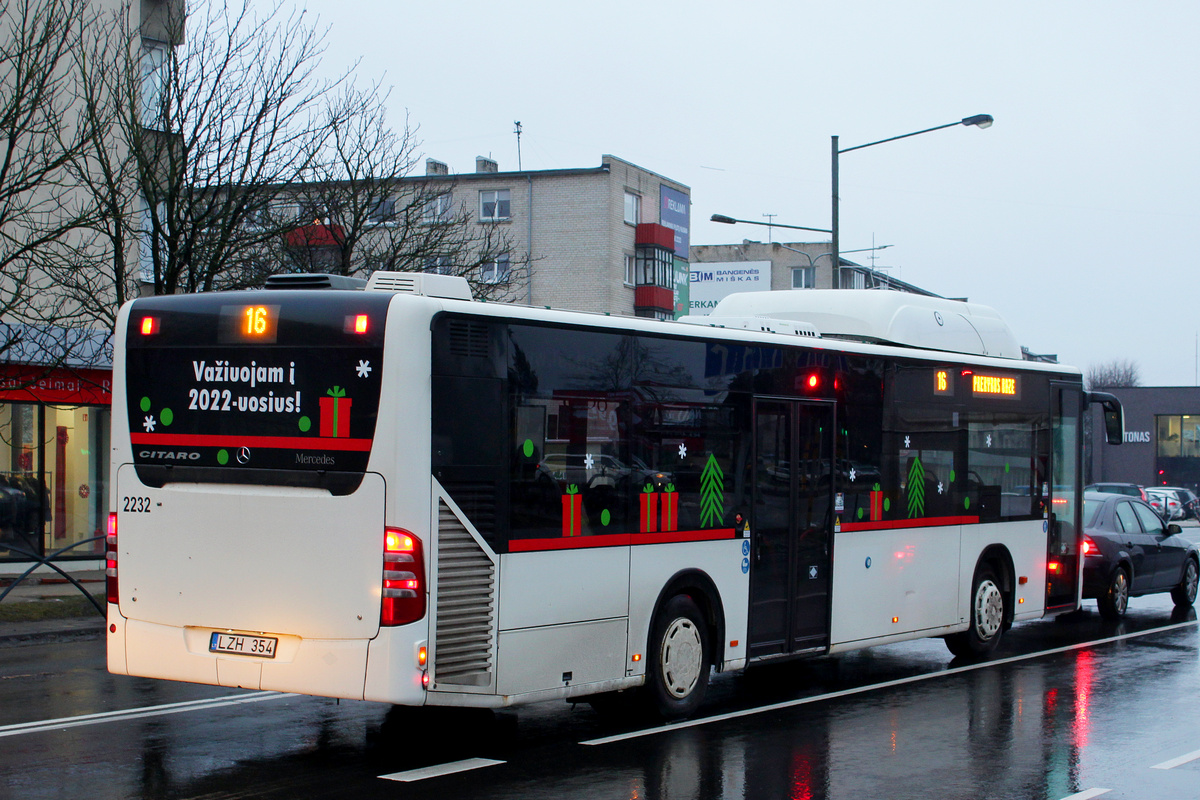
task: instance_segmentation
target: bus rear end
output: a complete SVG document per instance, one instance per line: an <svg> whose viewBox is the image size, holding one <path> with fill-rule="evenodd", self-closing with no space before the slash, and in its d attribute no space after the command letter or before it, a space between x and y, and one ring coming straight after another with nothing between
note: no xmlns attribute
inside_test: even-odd
<svg viewBox="0 0 1200 800"><path fill-rule="evenodd" d="M419 622L424 615L423 564L419 538L385 527L385 478L368 469L376 427L383 374L384 331L391 294L354 291L260 291L140 299L124 307L118 321L114 380L113 492L109 530L109 668L111 672L252 689L266 689L362 699L369 644L385 626ZM419 672L413 698L420 697Z"/></svg>

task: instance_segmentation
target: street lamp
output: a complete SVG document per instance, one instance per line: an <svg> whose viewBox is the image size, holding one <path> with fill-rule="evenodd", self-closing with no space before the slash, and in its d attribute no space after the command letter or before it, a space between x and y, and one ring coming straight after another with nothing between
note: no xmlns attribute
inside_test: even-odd
<svg viewBox="0 0 1200 800"><path fill-rule="evenodd" d="M833 288L840 288L839 214L839 158L840 154L959 125L974 126L983 129L990 127L995 122L991 115L979 114L950 123L839 150L838 142L839 137L835 135L831 137L832 175L832 221L831 228L833 264L832 268Z"/></svg>
<svg viewBox="0 0 1200 800"><path fill-rule="evenodd" d="M744 224L761 225L769 227L777 227L818 232L827 233L832 233L831 229L821 229L817 228L783 224L770 222L770 223L738 219L719 214L711 214L710 221L727 224L743 223Z"/></svg>

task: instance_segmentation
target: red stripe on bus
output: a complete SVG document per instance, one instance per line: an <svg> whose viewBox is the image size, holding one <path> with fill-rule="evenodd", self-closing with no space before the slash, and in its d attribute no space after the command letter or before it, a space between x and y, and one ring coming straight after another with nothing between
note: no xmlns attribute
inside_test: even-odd
<svg viewBox="0 0 1200 800"><path fill-rule="evenodd" d="M694 542L719 540L733 538L735 529L710 529L706 530L642 533L630 533L572 537L510 540L509 545L509 552L523 552L621 546L648 544Z"/></svg>
<svg viewBox="0 0 1200 800"><path fill-rule="evenodd" d="M260 447L282 449L344 451L370 451L373 439L336 438L332 437L288 437L231 435L167 434L131 433L131 442L136 445L155 445L167 447Z"/></svg>
<svg viewBox="0 0 1200 800"><path fill-rule="evenodd" d="M977 516L951 516L947 517L923 518L887 521L842 523L840 531L848 531L883 530L922 527L934 527L978 523L981 519Z"/></svg>

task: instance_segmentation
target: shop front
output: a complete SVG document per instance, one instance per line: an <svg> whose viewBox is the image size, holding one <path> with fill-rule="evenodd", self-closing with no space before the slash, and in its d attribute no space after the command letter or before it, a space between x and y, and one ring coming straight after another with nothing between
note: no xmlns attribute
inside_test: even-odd
<svg viewBox="0 0 1200 800"><path fill-rule="evenodd" d="M48 368L0 363L0 572L4 563L18 567L44 557L55 556L55 561L96 560L104 555L103 535L108 511L108 465L112 370L88 368Z"/></svg>

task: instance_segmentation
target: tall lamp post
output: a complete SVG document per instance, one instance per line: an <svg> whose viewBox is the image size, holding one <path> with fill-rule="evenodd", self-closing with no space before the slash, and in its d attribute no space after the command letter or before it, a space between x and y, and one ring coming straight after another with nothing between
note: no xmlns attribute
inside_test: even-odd
<svg viewBox="0 0 1200 800"><path fill-rule="evenodd" d="M843 149L839 149L839 137L835 135L831 137L832 177L832 201L831 228L833 264L832 268L833 288L840 289L839 211L839 158L841 154L930 132L960 125L967 126L974 126L984 129L991 126L994 121L992 115L980 114L964 118L959 121Z"/></svg>

